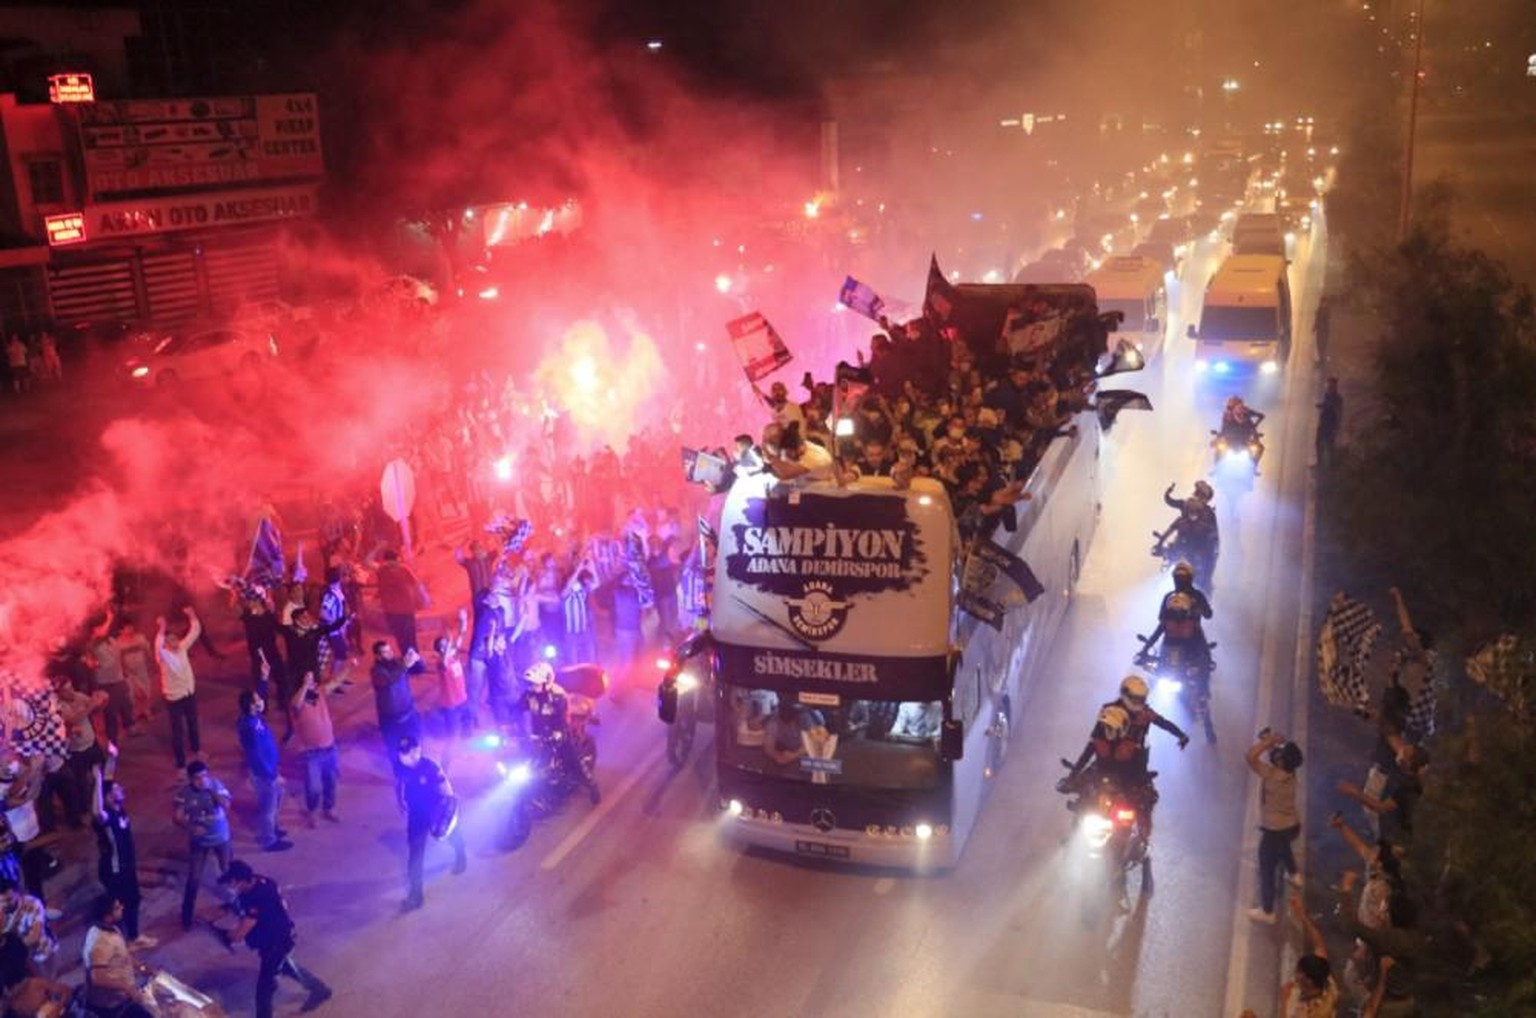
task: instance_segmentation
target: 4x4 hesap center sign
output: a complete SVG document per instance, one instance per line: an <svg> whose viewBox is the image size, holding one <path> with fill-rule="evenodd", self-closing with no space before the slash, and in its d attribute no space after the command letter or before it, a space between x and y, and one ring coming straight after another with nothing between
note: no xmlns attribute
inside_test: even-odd
<svg viewBox="0 0 1536 1018"><path fill-rule="evenodd" d="M916 523L909 517L905 499L874 495L827 496L801 493L798 498L749 498L741 522L732 525L733 549L725 558L729 579L783 599L789 607L789 622L797 634L814 641L828 640L841 630L854 606L850 597L910 589L926 572L926 559L921 550Z"/></svg>

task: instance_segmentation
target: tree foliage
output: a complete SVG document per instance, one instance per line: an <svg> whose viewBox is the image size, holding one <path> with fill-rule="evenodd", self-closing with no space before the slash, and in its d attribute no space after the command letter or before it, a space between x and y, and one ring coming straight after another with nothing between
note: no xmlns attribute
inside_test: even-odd
<svg viewBox="0 0 1536 1018"><path fill-rule="evenodd" d="M1536 837L1536 796L1532 795L1531 776L1536 773L1536 733L1509 714L1501 712L1479 718L1475 739L1469 731L1438 746L1441 758L1461 761L1432 771L1419 812L1415 870L1422 874L1431 907L1429 926L1437 944L1421 994L1428 1014L1496 1015L1536 1013L1536 854L1526 849Z"/></svg>
<svg viewBox="0 0 1536 1018"><path fill-rule="evenodd" d="M1433 619L1446 659L1502 632L1536 634L1536 320L1529 291L1515 283L1500 263L1454 238L1454 193L1441 183L1419 193L1412 232L1398 245L1382 239L1396 223L1385 202L1357 193L1341 200L1363 218L1350 237L1347 274L1351 301L1374 322L1372 417L1353 423L1351 445L1329 474L1325 512L1352 560L1348 572L1384 576L1414 592L1416 618ZM1527 848L1536 841L1536 736L1529 724L1496 706L1479 725L1475 748L1468 728L1440 735L1434 749L1438 760L1419 811L1414 852L1426 916L1437 943L1419 990L1424 1013L1474 1015L1536 1014L1536 855Z"/></svg>
<svg viewBox="0 0 1536 1018"><path fill-rule="evenodd" d="M1536 502L1536 326L1530 295L1487 253L1458 244L1451 231L1452 195L1445 185L1429 188L1420 202L1413 231L1400 246L1353 253L1351 275L1358 297L1379 327L1374 359L1377 418L1362 430L1338 476L1338 501L1348 532L1369 536L1366 548L1408 584L1429 593L1441 618L1491 637L1493 627L1524 629L1536 622L1536 530L1529 525Z"/></svg>

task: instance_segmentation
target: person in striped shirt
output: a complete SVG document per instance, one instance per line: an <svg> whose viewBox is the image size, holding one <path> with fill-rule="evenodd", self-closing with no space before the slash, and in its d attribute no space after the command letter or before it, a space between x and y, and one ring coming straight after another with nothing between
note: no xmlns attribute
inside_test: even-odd
<svg viewBox="0 0 1536 1018"><path fill-rule="evenodd" d="M565 660L569 663L583 663L596 661L597 654L591 609L591 596L596 584L596 570L590 559L584 557L564 586L561 596L564 624Z"/></svg>

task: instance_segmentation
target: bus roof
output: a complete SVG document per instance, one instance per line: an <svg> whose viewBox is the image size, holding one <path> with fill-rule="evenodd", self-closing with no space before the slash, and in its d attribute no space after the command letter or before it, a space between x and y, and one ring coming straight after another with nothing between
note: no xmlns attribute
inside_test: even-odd
<svg viewBox="0 0 1536 1018"><path fill-rule="evenodd" d="M1233 255L1218 269L1208 285L1205 300L1207 304L1230 306L1274 304L1278 298L1282 279L1286 270L1286 260L1282 255Z"/></svg>

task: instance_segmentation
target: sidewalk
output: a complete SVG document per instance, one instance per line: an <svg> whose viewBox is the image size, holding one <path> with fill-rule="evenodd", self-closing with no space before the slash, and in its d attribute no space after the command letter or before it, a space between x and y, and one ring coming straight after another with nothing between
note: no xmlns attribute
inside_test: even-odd
<svg viewBox="0 0 1536 1018"><path fill-rule="evenodd" d="M1298 853L1306 876L1305 898L1308 910L1326 939L1335 979L1339 981L1353 942L1334 917L1339 875L1346 870L1362 868L1358 857L1328 824L1336 811L1359 833L1366 834L1365 810L1335 792L1339 781L1364 782L1376 736L1374 723L1324 701L1316 673L1316 640L1332 593L1341 588L1371 605L1383 627L1366 679L1378 692L1397 640L1396 619L1386 593L1393 578L1364 576L1345 568L1339 535L1333 532L1328 506L1327 476L1317 477L1316 534L1312 591L1313 625L1306 657L1307 730L1297 736L1306 756L1302 772L1306 787L1306 809ZM1376 329L1369 317L1337 307L1337 280L1330 279L1328 294L1334 298L1328 358L1318 369L1319 380L1336 376L1345 401L1344 426L1338 445L1348 447L1362 420L1369 420ZM1300 930L1290 921L1290 950L1281 979L1288 982L1296 956L1307 948Z"/></svg>

